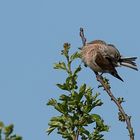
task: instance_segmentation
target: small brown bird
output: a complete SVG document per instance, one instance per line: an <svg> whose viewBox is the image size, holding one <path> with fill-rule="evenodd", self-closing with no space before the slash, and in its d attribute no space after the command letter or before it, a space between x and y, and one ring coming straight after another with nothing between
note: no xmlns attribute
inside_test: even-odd
<svg viewBox="0 0 140 140"><path fill-rule="evenodd" d="M109 73L115 77L123 81L123 80L118 74L115 68L115 67L124 66L131 68L135 70L138 70L135 62L134 61L138 58L136 57L122 57L120 53L116 47L112 44L108 44L105 42L101 40L94 40L94 41L87 43L86 44L86 45L82 47L81 52L82 61L85 63L85 66L89 66L95 73L96 74L98 74L98 72L103 73Z"/></svg>

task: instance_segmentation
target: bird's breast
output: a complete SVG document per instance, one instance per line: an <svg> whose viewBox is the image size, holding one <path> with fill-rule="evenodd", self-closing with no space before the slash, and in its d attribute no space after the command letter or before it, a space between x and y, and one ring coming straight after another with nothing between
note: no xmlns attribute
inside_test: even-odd
<svg viewBox="0 0 140 140"><path fill-rule="evenodd" d="M96 59L97 52L96 48L88 47L86 47L82 49L81 53L82 57L82 61L89 67L94 71L97 72L103 72L103 70L97 65L95 61Z"/></svg>

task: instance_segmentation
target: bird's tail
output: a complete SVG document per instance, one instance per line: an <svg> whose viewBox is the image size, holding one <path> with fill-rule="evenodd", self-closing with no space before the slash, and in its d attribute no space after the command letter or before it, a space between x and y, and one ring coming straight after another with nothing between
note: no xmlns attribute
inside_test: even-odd
<svg viewBox="0 0 140 140"><path fill-rule="evenodd" d="M139 71L138 70L136 63L134 61L138 58L136 57L123 57L125 58L121 58L120 61L120 65L131 68L132 69Z"/></svg>
<svg viewBox="0 0 140 140"><path fill-rule="evenodd" d="M123 82L124 82L122 78L118 75L117 71L113 71L115 72L111 72L110 74L117 78Z"/></svg>

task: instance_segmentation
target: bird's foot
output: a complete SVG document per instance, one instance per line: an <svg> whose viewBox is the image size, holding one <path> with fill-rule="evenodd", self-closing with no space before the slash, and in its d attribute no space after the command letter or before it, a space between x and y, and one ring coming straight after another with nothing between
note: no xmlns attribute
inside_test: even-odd
<svg viewBox="0 0 140 140"><path fill-rule="evenodd" d="M100 75L101 77L103 75L103 71Z"/></svg>
<svg viewBox="0 0 140 140"><path fill-rule="evenodd" d="M104 73L99 74L98 72L94 72L96 76L97 81L99 81L99 79L103 79L102 74Z"/></svg>

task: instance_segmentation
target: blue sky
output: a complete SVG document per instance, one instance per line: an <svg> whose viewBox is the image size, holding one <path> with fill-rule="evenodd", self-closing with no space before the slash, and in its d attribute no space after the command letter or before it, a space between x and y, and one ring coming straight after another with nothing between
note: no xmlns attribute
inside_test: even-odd
<svg viewBox="0 0 140 140"><path fill-rule="evenodd" d="M62 138L54 132L50 137L46 135L45 130L48 126L48 122L51 117L59 114L54 110L44 104L51 98L55 98L57 99L62 92L56 88L55 84L64 80L66 76L61 72L53 70L53 63L63 59L59 54L64 42L69 42L72 46L72 52L77 50L77 48L81 46L81 41L79 35L79 28L82 27L85 29L85 34L89 42L90 41L96 39L102 39L110 43L114 43L124 56L140 56L140 47L139 43L140 37L140 15L139 0L116 0L118 1L108 0L104 1L98 0L87 0L89 1L73 0L69 1L63 0L58 1L54 0L42 0L38 1L34 0L11 0L4 1L0 1L0 97L0 120L4 121L5 124L14 123L15 127L15 133L22 135L25 140L46 140L57 140ZM140 73L126 68L119 68L118 71L124 80L125 82L123 83L109 75L107 75L111 82L112 90L117 97L123 96L125 99L124 107L128 114L132 115L132 122L135 134L135 140L139 139L140 110L138 109L140 96L139 91ZM128 131L125 129L126 125L120 122L118 122L116 106L112 103L107 95L101 90L97 89L98 84L95 79L95 76L89 68L83 68L82 72L79 75L79 84L86 83L94 88L96 92L101 92L100 97L104 103L103 107L99 108L96 113L101 114L105 121L110 127L110 132L105 134L106 140L117 140L119 139L128 140ZM139 57L137 63L139 68Z"/></svg>

